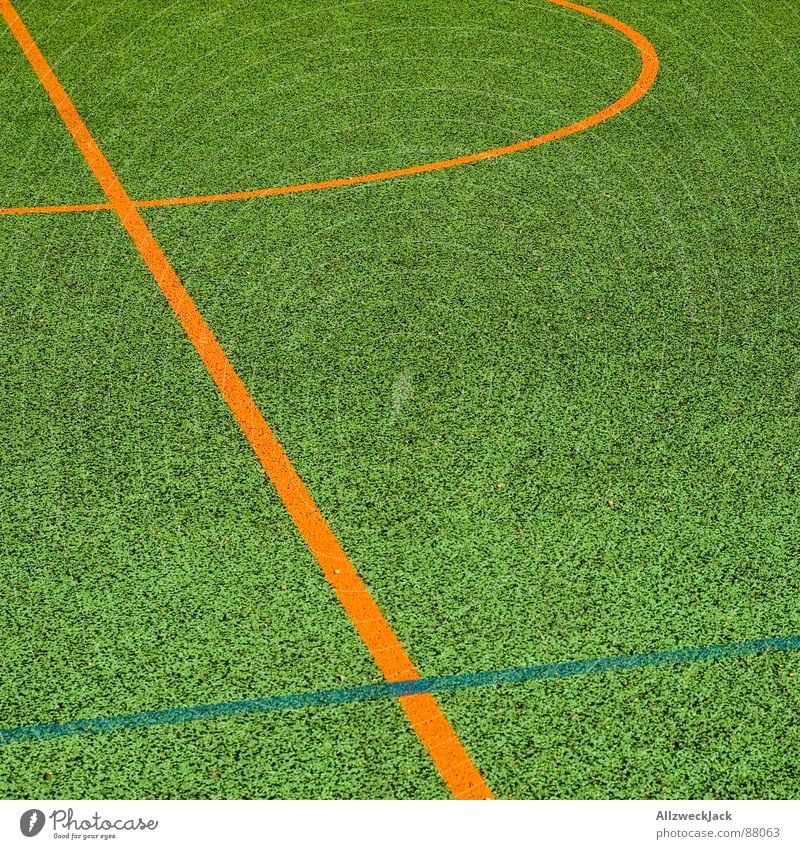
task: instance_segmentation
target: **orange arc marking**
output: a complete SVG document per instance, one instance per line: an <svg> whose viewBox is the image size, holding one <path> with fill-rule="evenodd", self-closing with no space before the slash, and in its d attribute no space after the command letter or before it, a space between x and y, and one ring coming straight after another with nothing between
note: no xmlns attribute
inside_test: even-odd
<svg viewBox="0 0 800 849"><path fill-rule="evenodd" d="M595 10L564 0L547 0L597 19L625 34L639 50L642 66L636 82L621 98L592 116L538 137L483 152L378 173L298 185L212 195L132 201L9 0L0 0L1 13L110 201L106 203L0 209L0 214L18 214L115 210L185 330L351 620L387 681L419 678L417 670L327 524L281 446L136 208L244 199L347 186L390 179L463 165L522 151L579 132L611 118L633 104L651 88L658 70L658 56L648 39L624 23ZM492 798L492 794L432 694L400 697L402 708L456 798Z"/></svg>
<svg viewBox="0 0 800 849"><path fill-rule="evenodd" d="M0 11L114 209L217 386L307 544L385 678L392 681L419 678L418 671L340 545L248 391L107 160L80 115L9 0L0 0ZM456 799L492 798L492 794L434 697L429 694L400 697L400 706Z"/></svg>
<svg viewBox="0 0 800 849"><path fill-rule="evenodd" d="M647 38L623 22L596 10L565 0L547 0L549 2L595 18L622 33L636 46L641 58L641 70L632 87L616 101L591 116L545 134L509 145L458 157L380 172L324 181L233 192L168 198L147 199L134 202L135 207L144 208L242 200L349 186L387 180L470 164L523 151L572 135L608 120L626 109L642 97L652 86L657 75L659 64L656 50ZM112 204L78 204L41 207L21 207L0 209L0 214L24 214L38 212L81 212L112 208Z"/></svg>

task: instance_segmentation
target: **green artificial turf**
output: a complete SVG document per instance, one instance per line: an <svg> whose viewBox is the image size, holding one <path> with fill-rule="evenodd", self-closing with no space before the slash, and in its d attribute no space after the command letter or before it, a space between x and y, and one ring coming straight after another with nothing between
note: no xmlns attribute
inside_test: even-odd
<svg viewBox="0 0 800 849"><path fill-rule="evenodd" d="M105 198L66 129L27 63L21 57L19 46L4 24L0 29L0 164L0 207L69 203L76 198L83 202L104 202Z"/></svg>
<svg viewBox="0 0 800 849"><path fill-rule="evenodd" d="M466 745L480 753L481 765L492 778L494 791L502 798L657 799L797 799L800 792L800 771L797 760L800 738L796 719L800 703L800 664L796 655L771 654L685 667L665 667L509 688L467 690L444 695L441 700Z"/></svg>
<svg viewBox="0 0 800 849"><path fill-rule="evenodd" d="M226 191L325 179L413 164L513 142L552 130L606 106L629 86L638 61L636 49L620 32L539 0L530 4L421 0L364 0L332 6L321 0L260 3L238 0L212 4L200 2L37 2L20 3L22 14L132 196L139 197Z"/></svg>
<svg viewBox="0 0 800 849"><path fill-rule="evenodd" d="M787 3L612 2L601 6L652 39L662 66L653 91L608 124L513 157L386 183L257 201L149 210L146 218L422 674L435 675L798 633L800 470L800 302L796 289L799 68L791 53L800 38L800 15ZM6 572L19 582L1 608L11 625L5 725L344 686L378 679L365 653L111 214L87 218L2 221L10 390L14 415L4 417ZM19 9L132 195L139 197L247 189L401 166L520 140L582 118L621 96L639 72L636 50L604 24L545 3L359 3L323 10L323 4L31 2ZM446 695L442 700L480 769L499 796L798 797L795 658L771 656ZM8 778L0 793L42 795L34 777L50 756L63 795L438 795L444 791L396 707L356 705L285 715L7 747ZM238 752L248 761L242 775L209 784L209 769L224 775ZM321 742L315 778L300 735ZM45 601L69 616L48 622L32 615ZM85 351L91 339L102 352L90 381ZM86 684L83 665L102 659L104 676ZM145 764L133 784L115 761ZM53 667L64 670L64 691L48 692ZM352 755L340 777L332 744ZM31 314L44 322L31 339Z"/></svg>
<svg viewBox="0 0 800 849"><path fill-rule="evenodd" d="M220 720L212 722L144 729L103 735L14 744L0 758L3 767L0 795L9 798L231 798L240 799L311 798L447 798L446 788L414 736L402 727L398 707L389 701Z"/></svg>
<svg viewBox="0 0 800 849"><path fill-rule="evenodd" d="M374 666L246 446L191 347L114 217L102 213L79 217L0 218L0 237L4 257L0 311L4 410L0 422L2 585L0 589L0 723L5 727L356 684L379 679ZM359 795L353 776L370 752L378 775L385 770L384 793L402 792L404 777L393 778L397 759L380 754L401 736L399 758L431 794L441 785L396 705L366 710L382 718L366 722L363 739L345 740L337 722L268 719L271 759L264 752L260 783L229 776L233 784L207 784L208 770L198 772L194 790L181 782L181 731L163 732L163 754L153 758L131 734L86 744L97 753L83 761L73 755L80 742L50 747L52 768L39 768L40 756L30 762L30 747L0 747L0 795L102 796L138 795L129 776L141 771L141 792L190 795L222 792L277 795L293 786L294 761L282 752L320 751L318 785L308 785L307 793ZM213 762L244 757L239 742L208 726L189 732L188 751L203 734L222 736ZM38 773L59 776L52 787L33 779Z"/></svg>

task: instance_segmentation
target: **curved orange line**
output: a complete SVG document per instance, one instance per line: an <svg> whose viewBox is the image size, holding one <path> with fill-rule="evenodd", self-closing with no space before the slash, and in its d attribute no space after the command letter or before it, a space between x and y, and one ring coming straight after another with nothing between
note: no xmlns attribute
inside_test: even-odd
<svg viewBox="0 0 800 849"><path fill-rule="evenodd" d="M472 155L374 174L319 183L213 196L133 202L14 7L11 0L0 0L0 12L108 199L108 204L87 204L69 207L24 208L27 212L110 209L114 210L187 334L314 556L386 680L394 681L420 677L412 661L326 521L255 402L136 207L247 198L363 183L451 167L520 151L574 133L612 117L640 98L651 87L659 64L651 42L626 25L603 14L565 0L548 0L604 21L633 40L642 57L642 69L634 86L614 104L586 119L534 139ZM492 793L433 696L429 693L399 697L401 707L456 798L492 798ZM0 212L21 214L22 208Z"/></svg>
<svg viewBox="0 0 800 849"><path fill-rule="evenodd" d="M603 13L567 0L546 0L551 3L570 9L601 21L625 35L636 47L641 57L641 70L632 87L615 102L588 117L545 134L509 145L475 153L381 172L309 183L224 193L167 198L147 199L133 202L137 208L143 208L239 200L335 188L381 181L465 165L522 151L575 134L612 118L639 100L652 86L657 75L659 63L655 48L645 36L623 22ZM112 209L112 205L99 203L40 207L23 207L0 209L0 214L22 214L52 212L79 212Z"/></svg>
<svg viewBox="0 0 800 849"><path fill-rule="evenodd" d="M306 543L386 681L406 681L420 678L419 672L356 569L339 542L250 393L150 229L136 207L11 1L0 0L0 15L4 19L111 205L191 342ZM455 799L494 799L491 790L431 692L398 696L399 704Z"/></svg>
<svg viewBox="0 0 800 849"><path fill-rule="evenodd" d="M133 202L11 1L0 0L0 15L4 19L80 151L210 375L348 616L387 681L400 681L420 678L419 672L314 501L280 443L162 249ZM461 799L493 799L493 794L431 692L399 696L399 704L454 797Z"/></svg>

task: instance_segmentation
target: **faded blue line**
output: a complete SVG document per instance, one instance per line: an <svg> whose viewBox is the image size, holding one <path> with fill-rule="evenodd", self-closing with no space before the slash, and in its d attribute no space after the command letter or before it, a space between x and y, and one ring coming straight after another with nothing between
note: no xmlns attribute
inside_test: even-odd
<svg viewBox="0 0 800 849"><path fill-rule="evenodd" d="M182 707L113 716L10 728L0 730L0 744L108 732L124 729L168 725L233 716L373 701L425 693L435 693L482 687L514 684L668 665L800 649L800 635L621 656L589 659L453 675L422 678L415 680L367 685L349 688Z"/></svg>

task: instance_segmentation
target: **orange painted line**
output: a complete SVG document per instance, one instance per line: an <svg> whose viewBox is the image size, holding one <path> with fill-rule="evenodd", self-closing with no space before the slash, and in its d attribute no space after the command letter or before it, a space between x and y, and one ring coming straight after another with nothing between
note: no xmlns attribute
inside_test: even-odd
<svg viewBox="0 0 800 849"><path fill-rule="evenodd" d="M145 208L241 200L342 187L381 181L466 165L523 151L575 134L608 120L631 106L650 89L657 75L659 63L655 48L646 37L623 22L596 10L565 0L547 0L552 3L595 18L622 33L636 46L641 58L641 70L632 87L616 101L591 116L545 134L509 145L458 157L375 173L302 184L214 194L141 200L134 203L136 207ZM0 209L0 214L5 214L36 211L65 212L85 211L90 205L39 208Z"/></svg>
<svg viewBox="0 0 800 849"><path fill-rule="evenodd" d="M0 10L5 20L122 223L206 367L299 530L384 677L389 681L410 680L421 676L328 525L248 391L160 247L11 2L0 0ZM436 701L429 693L398 698L400 705L455 798L492 798L491 792Z"/></svg>

